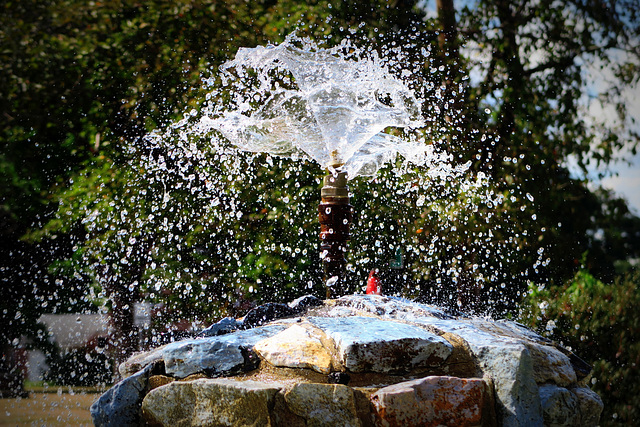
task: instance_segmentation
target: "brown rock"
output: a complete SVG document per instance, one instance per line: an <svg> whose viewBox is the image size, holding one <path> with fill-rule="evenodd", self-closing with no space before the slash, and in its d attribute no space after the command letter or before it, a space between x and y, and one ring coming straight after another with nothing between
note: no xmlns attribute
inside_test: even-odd
<svg viewBox="0 0 640 427"><path fill-rule="evenodd" d="M441 336L449 342L453 346L453 350L442 369L446 375L448 375L465 378L480 376L480 370L475 360L472 355L472 352L465 340L458 336L452 333L443 333Z"/></svg>
<svg viewBox="0 0 640 427"><path fill-rule="evenodd" d="M407 427L414 426L478 426L483 425L483 410L489 389L487 385L482 379L474 378L465 379L461 378L444 376L432 376L424 378L405 382L382 388L375 393L371 399L378 424L392 427L397 426Z"/></svg>
<svg viewBox="0 0 640 427"><path fill-rule="evenodd" d="M291 427L306 427L305 419L301 416L295 414L287 405L285 401L285 392L281 390L280 392L275 395L274 406L271 412L271 421L274 426Z"/></svg>
<svg viewBox="0 0 640 427"><path fill-rule="evenodd" d="M238 381L227 379L199 379L192 381L176 381L153 390L143 399L142 408L144 420L148 425L159 426L187 426L192 425L243 426L247 425L262 426L272 425L269 413L269 408L273 407L274 399L280 388L278 384L269 384L252 381Z"/></svg>
<svg viewBox="0 0 640 427"><path fill-rule="evenodd" d="M373 408L371 400L371 397L379 388L361 387L353 388L356 407L356 411L362 427L375 427L375 418L373 414Z"/></svg>
<svg viewBox="0 0 640 427"><path fill-rule="evenodd" d="M550 346L543 345L527 342L526 345L531 354L533 365L533 372L535 381L539 384L552 383L562 387L566 387L577 382L577 377L570 360L567 356L555 348Z"/></svg>
<svg viewBox="0 0 640 427"><path fill-rule="evenodd" d="M309 368L321 373L328 374L332 369L332 357L330 353L323 345L319 337L314 336L309 330L299 325L292 325L291 327L271 337L265 339L257 343L254 348L265 360L275 366L295 368Z"/></svg>
<svg viewBox="0 0 640 427"><path fill-rule="evenodd" d="M154 375L149 378L148 386L148 390L150 391L161 386L168 384L176 380L174 378L162 375Z"/></svg>

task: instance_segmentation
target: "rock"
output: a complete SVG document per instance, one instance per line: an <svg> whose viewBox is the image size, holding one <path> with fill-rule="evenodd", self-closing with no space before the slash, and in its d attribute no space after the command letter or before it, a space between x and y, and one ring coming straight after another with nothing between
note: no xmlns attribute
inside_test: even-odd
<svg viewBox="0 0 640 427"><path fill-rule="evenodd" d="M154 365L150 364L140 371L124 379L105 392L100 398L91 405L90 410L93 423L97 427L118 427L139 426L141 418L140 407L146 392L149 378L154 370Z"/></svg>
<svg viewBox="0 0 640 427"><path fill-rule="evenodd" d="M216 323L201 331L198 335L198 337L209 337L221 335L233 332L241 328L242 327L242 323L231 317L225 317Z"/></svg>
<svg viewBox="0 0 640 427"><path fill-rule="evenodd" d="M552 382L561 387L566 387L576 382L577 378L571 362L569 358L554 347L531 343L525 343L531 354L534 371L534 379L539 384L549 383Z"/></svg>
<svg viewBox="0 0 640 427"><path fill-rule="evenodd" d="M600 396L588 388L584 387L577 387L570 390L577 396L580 412L581 418L580 425L583 427L588 427L597 426L604 406Z"/></svg>
<svg viewBox="0 0 640 427"><path fill-rule="evenodd" d="M259 359L253 350L253 345L258 342L283 330L287 326L281 325L271 325L232 333L214 337L199 339L193 339L172 343L164 347L161 353L165 364L165 369L167 374L180 378L199 372L204 372L208 377L226 376L248 371L256 368L259 364Z"/></svg>
<svg viewBox="0 0 640 427"><path fill-rule="evenodd" d="M147 385L148 390L151 390L170 383L176 380L174 378L163 375L154 375L149 378L148 383L148 387Z"/></svg>
<svg viewBox="0 0 640 427"><path fill-rule="evenodd" d="M574 382L587 376L592 370L591 366L568 350L554 343L550 340L534 332L522 325L516 322L505 320L500 320L493 322L483 322L481 327L497 336L508 337L515 339L528 345L534 358L535 371L544 370L547 372L540 372L541 377L548 376L551 370L557 369L560 371L555 375L546 379L540 378L539 383L543 383L547 381L552 381L561 386ZM536 349L540 349L544 354L541 355ZM538 358L539 354L543 357ZM551 364L555 366L548 366Z"/></svg>
<svg viewBox="0 0 640 427"><path fill-rule="evenodd" d="M345 372L341 372L335 371L337 372L331 372L328 376L326 381L330 384L339 384L348 385L350 381L350 375Z"/></svg>
<svg viewBox="0 0 640 427"><path fill-rule="evenodd" d="M179 382L195 383L195 378L241 375L245 384L250 380L266 381L275 389L272 400L266 398L268 415L264 415L259 423L291 426L324 425L371 425L397 422L388 420L420 418L431 408L434 422L446 425L450 421L436 418L434 406L443 395L458 405L469 403L464 410L452 409L457 417L451 424L474 424L478 406L482 414L481 425L527 426L554 425L597 425L603 404L596 394L577 382L591 368L569 352L517 323L451 314L424 304L415 304L402 299L371 295L355 295L327 301L320 307L313 298L302 299L283 310L281 305L268 305L250 315L250 323L293 312L306 313L304 317L281 319L259 327L235 331L213 336L168 344L155 350L134 356L119 368L132 378L116 386L102 400L106 409L93 408L92 412L100 426L111 419L104 412L128 414L117 423L135 423L140 413L140 389L152 390L149 395L174 386ZM466 387L480 377L484 383L482 404L472 404ZM146 382L139 371L152 363L158 368ZM114 400L128 400L127 409L109 409ZM216 334L234 325L232 320L218 322ZM192 386L183 392L185 402L196 401ZM185 413L195 410L195 403L185 403L179 410ZM382 390L376 397L379 406L375 409L369 397ZM156 405L176 404L156 398ZM233 397L239 393L235 385L229 389ZM399 401L413 410L399 410ZM201 403L210 413L212 403ZM434 394L431 398L419 397L426 392ZM446 412L439 407L438 413L444 417ZM261 357L268 362L258 366ZM428 403L418 405L421 398ZM245 372L259 366L254 372ZM403 415L391 415L395 411Z"/></svg>
<svg viewBox="0 0 640 427"><path fill-rule="evenodd" d="M455 319L441 309L433 306L412 302L406 299L392 296L368 295L349 295L337 299L335 303L337 307L347 307L361 312L374 314L381 317L411 321L417 318L427 318L432 317L440 319Z"/></svg>
<svg viewBox="0 0 640 427"><path fill-rule="evenodd" d="M538 426L543 424L542 411L537 385L534 379L533 364L530 352L523 343L515 343L508 345L504 344L499 346L486 346L472 350L477 355L482 370L492 378L496 391L497 415L503 426Z"/></svg>
<svg viewBox="0 0 640 427"><path fill-rule="evenodd" d="M467 343L457 335L449 333L443 333L441 336L449 342L453 347L452 353L447 360L445 365L442 368L443 374L446 375L466 378L469 377L479 377L483 376L475 358L472 356L472 352Z"/></svg>
<svg viewBox="0 0 640 427"><path fill-rule="evenodd" d="M542 412L538 390L534 375L533 359L527 345L530 341L522 335L520 339L515 338L514 333L510 332L505 336L498 332L506 330L503 324L495 328L494 323L480 318L444 319L433 318L427 319L416 318L414 321L430 328L456 335L466 342L472 354L476 358L478 366L484 375L490 376L494 384L498 418L500 423L505 426L514 426L543 425Z"/></svg>
<svg viewBox="0 0 640 427"><path fill-rule="evenodd" d="M555 346L569 358L579 381L585 378L590 374L593 369L591 365L582 359L572 352L560 346Z"/></svg>
<svg viewBox="0 0 640 427"><path fill-rule="evenodd" d="M318 337L314 337L309 330L299 325L295 324L287 329L271 337L257 343L254 348L265 360L275 366L298 368L310 368L317 372L328 374L331 370L332 364L332 358L330 353L323 345L321 341Z"/></svg>
<svg viewBox="0 0 640 427"><path fill-rule="evenodd" d="M361 423L358 419L354 394L351 388L340 384L301 383L296 385L284 394L285 401L291 412L304 419L307 426L347 426L359 427Z"/></svg>
<svg viewBox="0 0 640 427"><path fill-rule="evenodd" d="M496 390L496 399L500 421L505 425L541 425L543 419L539 393L536 382L554 381L562 385L568 385L576 381L576 363L561 349L554 348L549 340L515 322L509 321L489 321L477 318L454 317L437 308L422 304L408 303L400 299L368 296L346 296L338 300L336 308L353 310L351 315L366 312L382 317L399 319L418 324L441 335L446 335L451 341L451 335L461 338L468 346L472 356L476 358L478 365L482 372L493 379ZM580 365L579 375L583 376L583 369Z"/></svg>
<svg viewBox="0 0 640 427"><path fill-rule="evenodd" d="M580 425L580 414L578 397L567 389L551 384L541 385L539 390L545 426L552 427L576 426Z"/></svg>
<svg viewBox="0 0 640 427"><path fill-rule="evenodd" d="M146 396L142 404L143 419L150 425L160 426L203 425L228 426L272 426L269 414L269 408L273 406L274 398L279 389L278 384L268 384L255 381L238 381L227 379L200 379L192 381L177 381L153 390Z"/></svg>
<svg viewBox="0 0 640 427"><path fill-rule="evenodd" d="M136 354L132 356L124 362L121 363L118 368L120 374L122 378L126 378L138 372L150 364L161 363L163 359L162 352L166 346L166 344L153 350Z"/></svg>
<svg viewBox="0 0 640 427"><path fill-rule="evenodd" d="M357 414L362 427L374 427L375 423L374 408L370 397L379 389L376 387L357 387L353 389Z"/></svg>
<svg viewBox="0 0 640 427"><path fill-rule="evenodd" d="M243 327L247 329L263 325L271 321L285 317L297 315L297 311L286 304L278 303L267 303L250 310L245 316L243 322Z"/></svg>
<svg viewBox="0 0 640 427"><path fill-rule="evenodd" d="M379 389L371 398L378 425L393 427L426 426L478 426L482 424L485 401L490 393L488 386L482 379L474 378L465 379L445 376L431 376L401 383Z"/></svg>
<svg viewBox="0 0 640 427"><path fill-rule="evenodd" d="M271 418L275 426L290 427L306 427L307 425L306 420L302 417L292 412L286 403L285 398L285 393L281 390L275 397L275 402L271 414Z"/></svg>
<svg viewBox="0 0 640 427"><path fill-rule="evenodd" d="M444 339L420 327L398 322L388 321L367 317L329 318L314 317L309 318L309 322L322 330L334 340L340 361L350 372L366 372L395 373L408 372L415 369L437 366L443 363L451 353L453 348L451 344Z"/></svg>
<svg viewBox="0 0 640 427"><path fill-rule="evenodd" d="M291 308L297 313L300 314L304 313L308 309L312 307L318 307L323 305L324 303L322 300L312 295L306 295L296 299L287 305Z"/></svg>

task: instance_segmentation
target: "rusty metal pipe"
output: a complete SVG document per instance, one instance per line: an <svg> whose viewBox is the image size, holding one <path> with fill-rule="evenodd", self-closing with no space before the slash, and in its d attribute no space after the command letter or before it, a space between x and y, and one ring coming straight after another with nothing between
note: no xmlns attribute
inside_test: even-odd
<svg viewBox="0 0 640 427"><path fill-rule="evenodd" d="M350 238L349 226L352 220L352 208L350 204L346 173L340 172L335 174L331 173L324 177L321 193L321 202L318 209L319 213L319 221L321 226L320 237L321 242L320 250L326 287L326 297L329 298L341 295L346 289L345 283L347 242Z"/></svg>

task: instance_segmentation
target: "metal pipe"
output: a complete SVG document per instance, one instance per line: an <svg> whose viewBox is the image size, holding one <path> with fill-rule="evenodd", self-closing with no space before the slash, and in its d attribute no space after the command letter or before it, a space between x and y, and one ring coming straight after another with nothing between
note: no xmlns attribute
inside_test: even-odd
<svg viewBox="0 0 640 427"><path fill-rule="evenodd" d="M319 221L321 225L320 238L321 242L320 249L320 255L322 262L326 287L326 297L339 296L345 291L346 262L347 242L350 237L349 227L352 220L352 207L349 203L349 193L347 185L347 175L343 171L334 174L330 172L323 180L323 186L321 190L321 202L319 206Z"/></svg>

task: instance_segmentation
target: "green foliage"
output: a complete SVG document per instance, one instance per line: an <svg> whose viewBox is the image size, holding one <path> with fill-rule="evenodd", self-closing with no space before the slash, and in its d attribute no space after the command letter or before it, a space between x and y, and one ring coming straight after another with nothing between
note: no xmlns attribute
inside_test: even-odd
<svg viewBox="0 0 640 427"><path fill-rule="evenodd" d="M593 366L590 385L604 400L604 410L600 425L612 425L618 423L634 425L640 417L640 386L637 381L640 368L640 312L640 272L635 270L616 277L612 283L603 283L586 270L581 270L566 285L550 288L538 288L533 284L523 306L522 318L525 323L542 331L546 335L566 346Z"/></svg>
<svg viewBox="0 0 640 427"><path fill-rule="evenodd" d="M590 191L585 180L576 179L567 169L567 162L571 159L584 169L590 164L606 165L622 147L636 148L639 136L629 124L628 113L617 108L625 99L620 97L622 85L613 90L604 89L590 97L584 96L587 75L595 64L614 73L639 66L633 53L622 59L616 56L614 45L629 51L638 33L638 21L620 17L637 16L637 1L608 8L596 3L585 5L580 2L567 2L562 8L552 7L545 1L519 5L503 0L478 2L460 9L459 30L470 53L467 67L476 69L478 84L467 85L466 100L462 102L463 110L472 120L471 128L483 129L485 124L493 138L486 141L461 137L467 142L460 147L461 155L473 161L474 167L489 174L498 191L523 200L526 204L514 204L509 211L516 233L531 247L537 245L546 249L542 260L553 259L553 270L539 263L529 280L562 282L572 276L582 253L587 249L594 273L610 278L612 273L611 252L593 237L612 225L609 206L616 203L610 195ZM598 118L591 120L582 112L601 102L619 113L617 122L601 123ZM637 253L637 231L609 234L608 244L615 246L632 244L635 248L628 254Z"/></svg>

